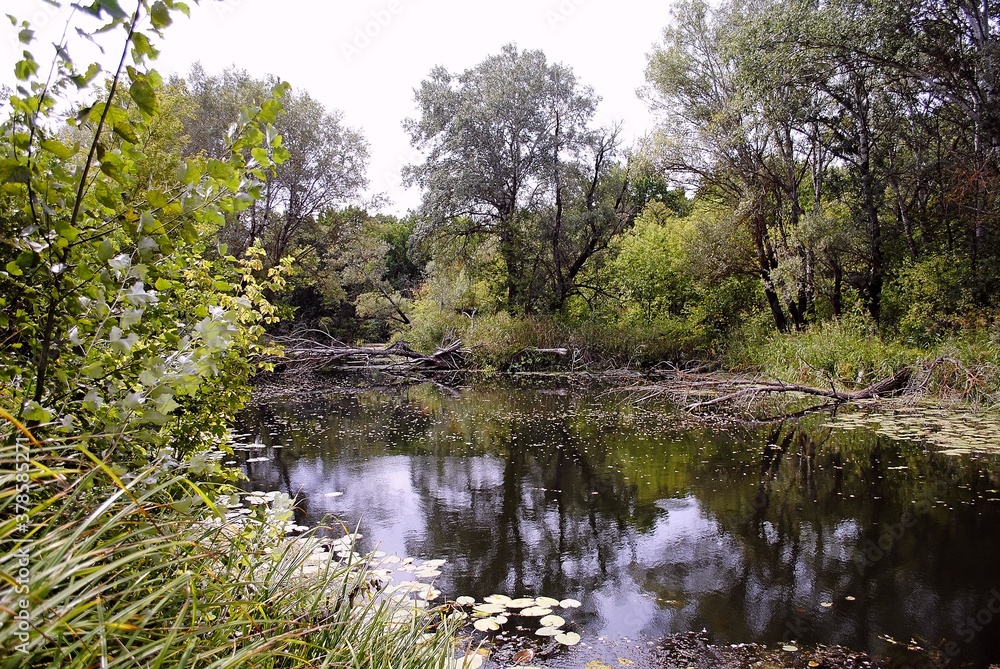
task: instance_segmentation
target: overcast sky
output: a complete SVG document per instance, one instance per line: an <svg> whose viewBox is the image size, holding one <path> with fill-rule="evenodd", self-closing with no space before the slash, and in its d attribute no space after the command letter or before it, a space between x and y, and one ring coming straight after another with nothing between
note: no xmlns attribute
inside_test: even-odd
<svg viewBox="0 0 1000 669"><path fill-rule="evenodd" d="M385 210L401 214L419 203L419 192L401 188L400 166L417 159L400 124L403 118L414 115L413 90L436 64L457 72L472 67L510 41L526 49L542 49L550 60L570 65L582 83L593 87L602 100L598 110L598 123L624 122L627 141L643 135L654 122L634 91L643 84L646 56L668 23L670 2L652 0L366 0L203 0L200 6L192 5L192 19L181 18L167 30L161 56L154 65L162 73L186 73L192 63L199 60L211 74L234 64L256 75L273 74L308 92L326 106L344 111L346 123L362 130L370 145L371 157L369 172L372 193L385 192L394 203ZM57 40L64 24L42 0L2 0L3 10L34 22L44 43ZM18 48L8 24L2 42L4 76L0 81L8 82Z"/></svg>

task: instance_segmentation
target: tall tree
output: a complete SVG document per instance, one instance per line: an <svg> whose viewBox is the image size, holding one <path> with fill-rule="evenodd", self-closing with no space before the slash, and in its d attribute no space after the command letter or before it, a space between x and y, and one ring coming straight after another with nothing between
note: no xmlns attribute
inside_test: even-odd
<svg viewBox="0 0 1000 669"><path fill-rule="evenodd" d="M290 156L263 185L261 200L244 212L232 217L221 236L235 252L259 242L266 248L271 266L288 253L306 253L313 247L304 240L322 238L313 228L321 224L321 214L336 207L342 207L356 200L367 184L368 145L362 134L344 124L342 111L328 110L306 92L292 92L284 100L285 111L267 131L279 136ZM212 157L220 150L219 137L225 137L228 126L240 117L243 109L267 94L273 83L271 78L257 79L242 70L231 68L216 76L209 76L200 65L195 65L186 81L195 107L185 123L191 153L203 152Z"/></svg>
<svg viewBox="0 0 1000 669"><path fill-rule="evenodd" d="M619 226L620 216L601 209L609 197L613 209L621 209L619 193L606 186L618 147L616 133L591 130L590 124L598 99L591 89L580 84L567 66L548 63L541 51L521 51L509 44L497 54L461 74L452 74L442 67L435 68L415 93L421 116L404 122L414 146L425 153L424 161L403 169L406 182L424 189L422 213L426 221L419 235L443 234L466 240L477 237L493 240L505 267L505 290L508 307L524 310L559 309L575 288L573 280Z"/></svg>

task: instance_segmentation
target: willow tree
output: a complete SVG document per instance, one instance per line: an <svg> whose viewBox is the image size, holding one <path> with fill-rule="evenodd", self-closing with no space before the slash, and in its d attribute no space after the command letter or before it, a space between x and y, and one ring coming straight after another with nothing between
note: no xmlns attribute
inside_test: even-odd
<svg viewBox="0 0 1000 669"><path fill-rule="evenodd" d="M284 96L282 113L273 121L270 132L281 136L288 158L263 185L260 197L253 206L230 217L220 236L235 253L259 242L267 251L269 264L276 265L287 254L304 255L335 239L323 225L323 213L355 203L367 184L368 146L362 132L345 124L342 111L328 109L304 91L293 91ZM276 81L273 77L255 77L243 70L230 68L217 75L208 75L200 65L194 65L185 83L192 103L185 121L185 130L190 138L187 152L215 157L227 149L219 138L224 138L227 127L239 118L241 108L265 100Z"/></svg>
<svg viewBox="0 0 1000 669"><path fill-rule="evenodd" d="M521 51L509 44L495 55L463 73L453 73L437 66L415 92L420 116L404 122L413 145L424 153L424 160L403 170L407 183L423 188L422 212L425 222L417 235L445 235L459 240L485 239L495 243L504 267L504 290L508 307L521 310L558 309L576 288L574 280L624 221L622 199L628 179L614 169L619 149L616 132L592 129L591 122L598 100L591 88L581 85L567 66L548 63L541 51Z"/></svg>

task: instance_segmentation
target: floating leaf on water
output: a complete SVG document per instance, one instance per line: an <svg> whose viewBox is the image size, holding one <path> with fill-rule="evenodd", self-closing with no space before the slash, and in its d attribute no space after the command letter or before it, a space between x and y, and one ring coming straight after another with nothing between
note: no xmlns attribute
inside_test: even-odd
<svg viewBox="0 0 1000 669"><path fill-rule="evenodd" d="M846 596L845 599L847 601L855 601L856 598L852 596Z"/></svg>
<svg viewBox="0 0 1000 669"><path fill-rule="evenodd" d="M507 608L516 609L522 609L534 606L536 605L536 600L532 598L518 598L508 601L506 604Z"/></svg>
<svg viewBox="0 0 1000 669"><path fill-rule="evenodd" d="M581 602L577 600L573 599L564 599L559 602L559 606L564 609L569 608L577 608L581 606Z"/></svg>
<svg viewBox="0 0 1000 669"><path fill-rule="evenodd" d="M443 566L447 561L443 559L434 559L425 561L421 566L427 568L437 568Z"/></svg>
<svg viewBox="0 0 1000 669"><path fill-rule="evenodd" d="M483 664L483 658L481 655L473 653L457 659L456 669L479 669Z"/></svg>
<svg viewBox="0 0 1000 669"><path fill-rule="evenodd" d="M499 630L500 628L500 624L494 617L487 617L475 621L474 624L475 629L484 632Z"/></svg>
<svg viewBox="0 0 1000 669"><path fill-rule="evenodd" d="M475 604L475 599L471 597L467 596L459 596L455 601L456 604L460 606L469 606Z"/></svg>
<svg viewBox="0 0 1000 669"><path fill-rule="evenodd" d="M820 605L825 608L829 608L833 606L833 603L831 602L822 602Z"/></svg>
<svg viewBox="0 0 1000 669"><path fill-rule="evenodd" d="M484 602L491 604L497 604L505 606L511 601L511 598L505 595L494 594L484 598Z"/></svg>
<svg viewBox="0 0 1000 669"><path fill-rule="evenodd" d="M557 615L548 615L540 619L539 624L544 627L548 627L557 628L561 627L565 624L565 620L561 617Z"/></svg>
<svg viewBox="0 0 1000 669"><path fill-rule="evenodd" d="M535 599L535 603L539 606L547 607L551 608L559 605L560 604L559 600L549 597L542 596Z"/></svg>
<svg viewBox="0 0 1000 669"><path fill-rule="evenodd" d="M481 603L483 604L478 604L473 607L477 613L490 615L503 613L506 611L506 607L502 604L490 603Z"/></svg>
<svg viewBox="0 0 1000 669"><path fill-rule="evenodd" d="M553 638L559 643L568 646L576 645L581 639L580 635L574 632L560 633Z"/></svg>
<svg viewBox="0 0 1000 669"><path fill-rule="evenodd" d="M532 606L523 609L520 611L520 615L530 617L539 617L546 616L552 613L552 609L536 606Z"/></svg>
<svg viewBox="0 0 1000 669"><path fill-rule="evenodd" d="M798 647L791 645L784 645L781 649L787 652L793 652L798 651Z"/></svg>
<svg viewBox="0 0 1000 669"><path fill-rule="evenodd" d="M531 648L521 650L514 654L511 661L516 665L521 665L525 664L533 659L535 653Z"/></svg>
<svg viewBox="0 0 1000 669"><path fill-rule="evenodd" d="M563 631L556 627L546 626L547 627L542 627L536 630L535 634L539 636L555 636L561 634Z"/></svg>

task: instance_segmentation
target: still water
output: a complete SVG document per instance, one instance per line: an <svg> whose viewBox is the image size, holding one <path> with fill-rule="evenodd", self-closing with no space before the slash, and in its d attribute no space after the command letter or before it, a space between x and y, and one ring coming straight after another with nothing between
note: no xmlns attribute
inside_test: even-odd
<svg viewBox="0 0 1000 669"><path fill-rule="evenodd" d="M428 385L390 391L339 391L271 403L246 413L241 430L252 449L239 452L252 489L287 492L298 499L298 524L315 525L337 518L365 535L362 548L449 562L435 584L448 596L502 594L578 598L584 605L571 616L585 637L654 642L669 633L707 629L718 643L833 643L884 656L913 640L952 659L952 666L985 666L1000 659L1000 457L981 455L949 456L862 430L831 427L831 415L749 429L693 426L670 410L637 409L613 394L575 390L510 388L449 391Z"/></svg>

